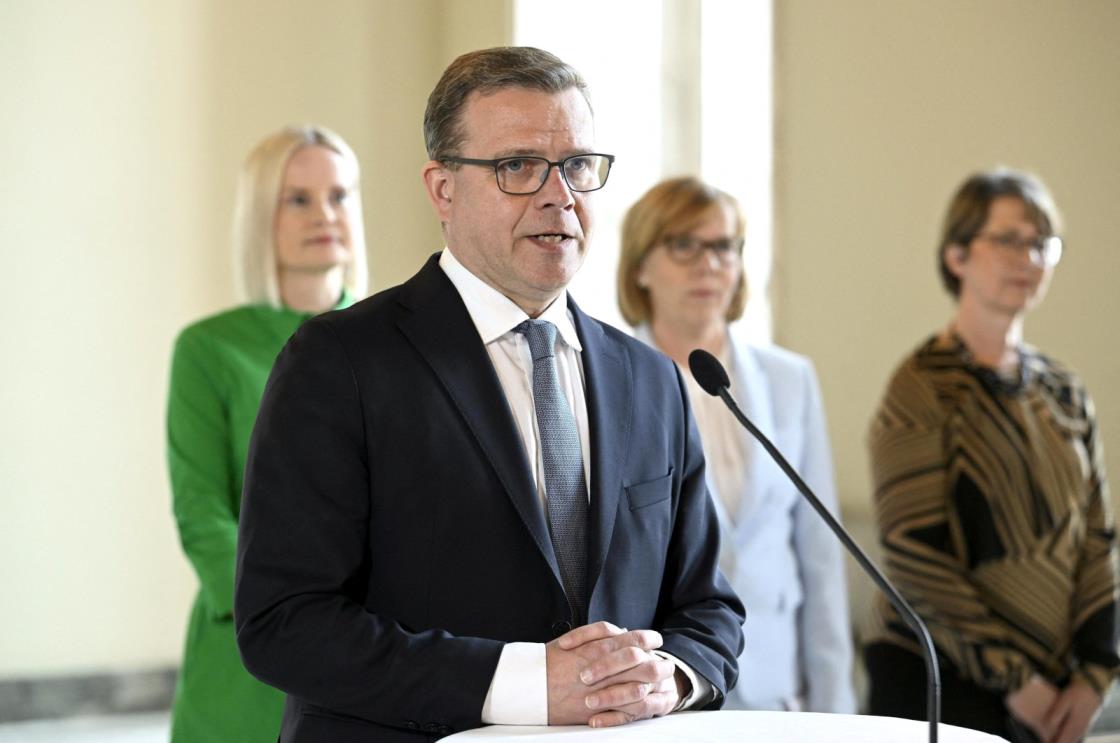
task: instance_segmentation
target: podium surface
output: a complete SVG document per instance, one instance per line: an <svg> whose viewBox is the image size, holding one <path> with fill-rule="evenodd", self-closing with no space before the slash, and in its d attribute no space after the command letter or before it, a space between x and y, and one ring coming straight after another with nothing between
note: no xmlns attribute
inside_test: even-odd
<svg viewBox="0 0 1120 743"><path fill-rule="evenodd" d="M504 739L535 743L689 743L718 743L760 741L767 743L814 743L818 741L833 743L921 743L928 740L929 723L887 717L795 712L726 711L722 712L683 712L652 720L642 721L614 728L594 729L583 726L491 726L455 734L442 740L458 743ZM938 743L1005 743L1003 738L959 727L943 724L938 727Z"/></svg>

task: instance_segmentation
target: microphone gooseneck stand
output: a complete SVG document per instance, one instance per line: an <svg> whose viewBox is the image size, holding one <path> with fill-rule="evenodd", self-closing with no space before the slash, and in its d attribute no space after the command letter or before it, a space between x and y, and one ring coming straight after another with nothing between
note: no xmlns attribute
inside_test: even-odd
<svg viewBox="0 0 1120 743"><path fill-rule="evenodd" d="M708 394L720 397L739 422L757 439L863 569L888 599L918 638L922 647L927 676L927 710L930 743L937 743L940 717L940 679L936 651L927 627L910 605L815 495L781 453L769 440L741 411L729 391L730 380L721 363L708 352L698 349L690 352L689 367L695 379Z"/></svg>

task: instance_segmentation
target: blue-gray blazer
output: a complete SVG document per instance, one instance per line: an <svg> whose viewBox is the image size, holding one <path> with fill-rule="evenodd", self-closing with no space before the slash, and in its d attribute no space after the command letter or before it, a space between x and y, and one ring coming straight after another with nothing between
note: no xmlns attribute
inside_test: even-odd
<svg viewBox="0 0 1120 743"><path fill-rule="evenodd" d="M716 497L723 543L721 565L748 610L739 681L726 706L741 709L790 709L800 707L813 711L855 713L856 706L852 685L852 648L842 545L757 441L742 430L740 443L749 448L748 465L737 513L729 514ZM744 412L779 449L826 506L839 516L824 409L815 372L809 359L776 346L754 346L736 337L732 326L732 391ZM652 344L647 326L636 329L638 338Z"/></svg>

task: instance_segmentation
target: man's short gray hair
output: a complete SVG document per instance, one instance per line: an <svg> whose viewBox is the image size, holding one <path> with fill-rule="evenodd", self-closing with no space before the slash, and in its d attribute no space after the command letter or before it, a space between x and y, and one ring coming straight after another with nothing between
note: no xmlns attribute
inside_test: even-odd
<svg viewBox="0 0 1120 743"><path fill-rule="evenodd" d="M484 95L511 86L556 93L576 87L591 106L586 81L576 70L551 53L532 47L497 47L467 53L460 56L449 65L428 98L424 119L424 134L428 158L437 161L459 154L464 135L461 125L462 110L470 94L476 91Z"/></svg>

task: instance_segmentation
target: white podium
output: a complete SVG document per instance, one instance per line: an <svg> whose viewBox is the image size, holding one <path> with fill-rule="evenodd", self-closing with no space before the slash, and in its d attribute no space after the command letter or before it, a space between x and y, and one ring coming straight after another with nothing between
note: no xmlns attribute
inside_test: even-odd
<svg viewBox="0 0 1120 743"><path fill-rule="evenodd" d="M928 740L929 723L885 717L795 712L759 712L728 711L724 712L685 712L608 729L592 729L587 727L507 726L491 726L455 734L442 740L458 743L504 739L528 743L716 743L878 743L922 743ZM963 728L941 724L938 729L938 743L1006 743L1003 738Z"/></svg>

